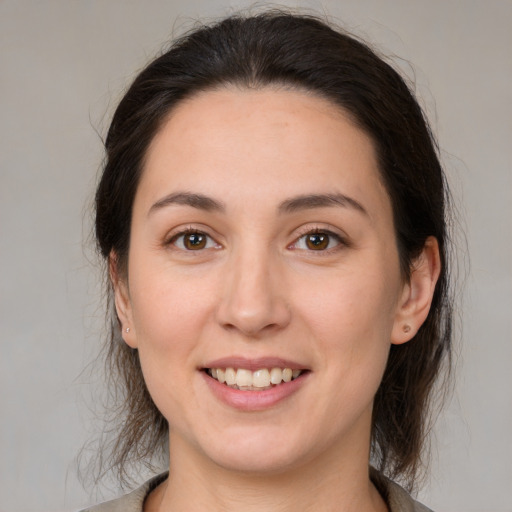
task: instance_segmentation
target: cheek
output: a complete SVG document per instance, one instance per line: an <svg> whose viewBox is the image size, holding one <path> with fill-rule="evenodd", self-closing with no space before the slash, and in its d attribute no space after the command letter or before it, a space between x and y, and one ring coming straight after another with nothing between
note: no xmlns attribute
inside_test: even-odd
<svg viewBox="0 0 512 512"><path fill-rule="evenodd" d="M142 273L139 266L138 274L132 276L131 289L133 316L141 365L145 381L152 399L165 418L188 423L183 397L185 393L194 393L193 388L189 385L195 371L200 354L204 328L211 309L211 295L206 292L208 281L188 278L180 279L179 275L174 275L162 268L155 267Z"/></svg>
<svg viewBox="0 0 512 512"><path fill-rule="evenodd" d="M367 272L347 275L330 276L329 280L319 286L313 281L309 283L303 281L296 288L292 295L296 300L297 307L308 319L308 323L328 337L335 332L342 333L353 333L368 334L370 338L383 337L389 340L398 298L398 289L395 279L385 279L383 271L374 274Z"/></svg>
<svg viewBox="0 0 512 512"><path fill-rule="evenodd" d="M312 282L307 293L299 286L294 293L300 300L296 303L304 324L318 344L318 356L325 368L333 372L332 379L339 379L338 375L351 375L351 379L345 378L343 385L348 382L355 389L359 386L366 386L365 379L372 379L371 387L378 386L387 361L390 347L398 290L395 279L386 279L383 271L372 273L356 273L349 275L332 276L328 285L316 290Z"/></svg>
<svg viewBox="0 0 512 512"><path fill-rule="evenodd" d="M134 321L137 329L138 343L150 343L162 350L177 345L174 349L182 347L190 340L201 324L201 319L213 308L212 282L203 276L182 275L165 265L155 265L151 268L142 269L139 265L137 274L131 275L130 290Z"/></svg>

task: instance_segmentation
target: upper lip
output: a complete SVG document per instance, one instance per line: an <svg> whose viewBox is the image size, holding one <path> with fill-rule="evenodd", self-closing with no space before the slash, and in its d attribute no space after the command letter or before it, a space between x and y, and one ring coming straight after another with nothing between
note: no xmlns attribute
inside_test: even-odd
<svg viewBox="0 0 512 512"><path fill-rule="evenodd" d="M293 370L304 370L308 369L305 365L298 362L277 357L263 357L250 359L242 356L231 356L217 359L206 363L202 368L240 368L254 371L266 368L289 368Z"/></svg>

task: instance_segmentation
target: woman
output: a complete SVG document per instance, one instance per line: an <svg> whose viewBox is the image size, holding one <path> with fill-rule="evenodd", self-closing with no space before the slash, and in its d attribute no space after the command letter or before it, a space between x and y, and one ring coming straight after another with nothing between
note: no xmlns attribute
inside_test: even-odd
<svg viewBox="0 0 512 512"><path fill-rule="evenodd" d="M122 473L129 461L148 459L168 441L169 470L122 499L90 509L96 511L304 510L385 511L428 510L383 475L413 485L420 466L432 388L450 348L450 304L447 294L445 199L447 194L434 140L418 105L400 76L364 44L314 18L268 12L254 17L233 17L187 34L141 72L117 108L106 141L106 163L96 196L96 233L100 250L108 265L116 309L109 355L125 386L125 419L115 448L113 463Z"/></svg>

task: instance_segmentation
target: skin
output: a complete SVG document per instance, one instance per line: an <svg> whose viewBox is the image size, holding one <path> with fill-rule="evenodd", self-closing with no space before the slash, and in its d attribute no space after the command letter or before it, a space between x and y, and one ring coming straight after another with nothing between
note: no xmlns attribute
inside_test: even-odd
<svg viewBox="0 0 512 512"><path fill-rule="evenodd" d="M138 350L149 393L170 425L170 478L150 495L144 510L176 511L195 510L307 510L382 511L388 509L368 478L368 466L372 403L386 365L390 345L409 341L426 318L440 267L436 239L428 239L408 281L404 281L400 269L389 197L381 182L372 141L341 110L325 100L302 92L267 89L252 91L227 88L201 93L177 106L151 144L134 204L127 275L118 275L113 254L111 267L118 313L127 343ZM202 369L215 359L234 356L247 358L274 357L294 360L309 371L299 389L273 406L255 411L239 410L221 401L211 392ZM308 195L343 195L348 201L306 205L296 201L292 209L289 201ZM206 196L222 206L213 209L176 198L176 193ZM187 248L185 230L201 233L207 237L204 248ZM328 244L326 248L307 245L307 233L326 233Z"/></svg>

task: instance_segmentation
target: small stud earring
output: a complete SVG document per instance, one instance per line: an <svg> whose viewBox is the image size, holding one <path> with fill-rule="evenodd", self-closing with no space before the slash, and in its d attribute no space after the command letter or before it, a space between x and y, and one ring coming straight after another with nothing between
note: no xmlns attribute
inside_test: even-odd
<svg viewBox="0 0 512 512"><path fill-rule="evenodd" d="M411 326L407 324L406 323L403 327L403 332L405 333L409 333L411 330Z"/></svg>
<svg viewBox="0 0 512 512"><path fill-rule="evenodd" d="M126 333L129 333L130 332L130 328L128 326L125 330Z"/></svg>

